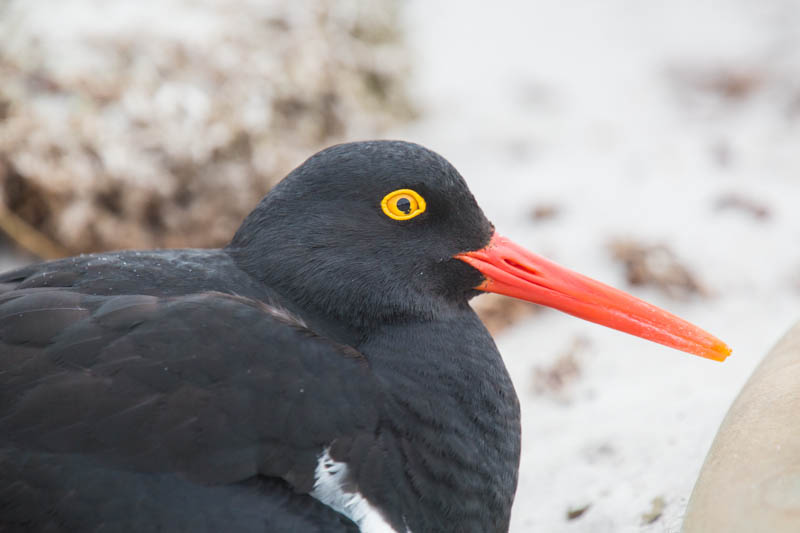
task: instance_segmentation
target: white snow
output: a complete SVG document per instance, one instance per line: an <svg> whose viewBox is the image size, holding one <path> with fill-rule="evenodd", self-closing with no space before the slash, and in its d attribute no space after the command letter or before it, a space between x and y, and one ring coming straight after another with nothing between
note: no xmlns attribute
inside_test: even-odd
<svg viewBox="0 0 800 533"><path fill-rule="evenodd" d="M612 533L678 531L685 506L705 454L732 399L764 353L800 314L800 5L790 0L744 1L535 0L519 1L413 0L406 13L409 38L414 49L415 91L424 112L421 122L391 133L436 149L457 166L499 231L529 248L588 275L626 289L693 322L724 339L734 351L723 365L684 354L551 311L527 318L497 339L518 390L523 410L523 457L511 531ZM714 294L679 302L653 290L626 287L622 268L605 248L614 236L667 244ZM532 392L533 368L548 366L578 338L586 337L590 345L576 354L583 373L557 396ZM768 207L768 218L759 220L742 210L716 208L720 196L733 193ZM719 71L754 80L752 88L728 96L708 88ZM552 220L535 223L527 213L540 203L558 204L562 212ZM662 516L649 525L642 523L657 497L666 503ZM567 511L589 505L582 516L568 521Z"/></svg>

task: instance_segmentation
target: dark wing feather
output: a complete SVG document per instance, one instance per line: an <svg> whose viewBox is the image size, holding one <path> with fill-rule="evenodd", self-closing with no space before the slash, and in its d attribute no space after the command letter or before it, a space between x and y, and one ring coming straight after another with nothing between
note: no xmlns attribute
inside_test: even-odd
<svg viewBox="0 0 800 533"><path fill-rule="evenodd" d="M223 292L244 294L265 301L272 301L269 289L238 268L231 257L223 250L157 250L153 251L123 251L79 256L30 265L0 274L0 294L13 290L36 288L60 288L80 293L101 295L144 294L162 297L195 294L207 291L218 290Z"/></svg>
<svg viewBox="0 0 800 533"><path fill-rule="evenodd" d="M93 296L62 289L35 288L14 290L0 295L0 449L43 457L78 457L94 466L137 474L172 475L206 487L259 478L280 478L300 494L311 490L319 452L337 439L371 438L376 433L380 392L365 360L355 351L318 336L278 310L248 299L213 292L168 298L141 295Z"/></svg>
<svg viewBox="0 0 800 533"><path fill-rule="evenodd" d="M209 486L192 483L174 475L122 471L111 469L91 457L29 452L13 449L0 449L0 530L4 533L57 532L72 533L141 533L159 531L174 533L357 533L358 527L346 518L307 495L295 493L287 483L276 478L254 478L235 484Z"/></svg>

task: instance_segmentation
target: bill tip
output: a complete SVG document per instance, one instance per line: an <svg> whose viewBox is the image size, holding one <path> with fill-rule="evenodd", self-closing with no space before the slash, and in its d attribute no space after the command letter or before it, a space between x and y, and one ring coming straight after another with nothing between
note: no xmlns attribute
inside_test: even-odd
<svg viewBox="0 0 800 533"><path fill-rule="evenodd" d="M710 358L717 361L722 362L732 353L732 349L722 341L716 341L712 346L710 350Z"/></svg>

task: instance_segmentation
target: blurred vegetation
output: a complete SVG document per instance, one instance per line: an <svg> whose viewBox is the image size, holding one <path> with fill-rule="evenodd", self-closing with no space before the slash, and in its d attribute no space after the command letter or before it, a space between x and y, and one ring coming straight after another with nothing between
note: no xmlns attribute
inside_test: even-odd
<svg viewBox="0 0 800 533"><path fill-rule="evenodd" d="M415 116L404 85L409 65L398 20L398 0L304 0L299 2L231 0L182 1L65 0L57 4L43 0L13 0L0 9L0 187L0 228L23 246L43 257L120 248L205 247L224 245L245 215L279 178L319 148L344 140L379 136L388 126Z"/></svg>

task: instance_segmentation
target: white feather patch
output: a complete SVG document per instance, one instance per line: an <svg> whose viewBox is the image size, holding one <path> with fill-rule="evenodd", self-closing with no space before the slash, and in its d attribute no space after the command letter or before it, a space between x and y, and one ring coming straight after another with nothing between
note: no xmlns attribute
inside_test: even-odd
<svg viewBox="0 0 800 533"><path fill-rule="evenodd" d="M329 449L325 449L319 457L315 473L315 481L311 496L345 516L357 524L362 533L398 533L386 521L378 509L374 507L359 492L348 492L343 489L348 473L348 467L346 463L334 461L329 454Z"/></svg>

